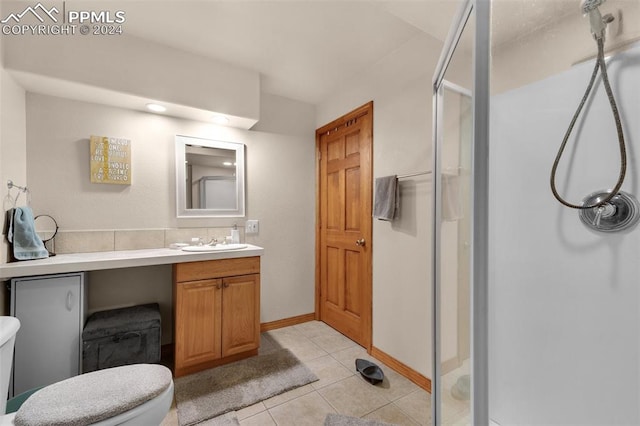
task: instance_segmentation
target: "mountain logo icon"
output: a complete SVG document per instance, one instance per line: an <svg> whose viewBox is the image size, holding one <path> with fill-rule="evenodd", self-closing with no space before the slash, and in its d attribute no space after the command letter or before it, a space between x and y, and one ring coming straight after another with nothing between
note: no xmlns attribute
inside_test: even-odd
<svg viewBox="0 0 640 426"><path fill-rule="evenodd" d="M22 18L26 15L31 14L42 23L46 22L45 21L44 17L48 17L50 19L55 23L59 22L54 15L59 13L58 9L55 7L48 9L39 2L35 7L28 6L25 10L18 14L12 13L5 18L0 23L5 24L12 20L16 23L19 23Z"/></svg>

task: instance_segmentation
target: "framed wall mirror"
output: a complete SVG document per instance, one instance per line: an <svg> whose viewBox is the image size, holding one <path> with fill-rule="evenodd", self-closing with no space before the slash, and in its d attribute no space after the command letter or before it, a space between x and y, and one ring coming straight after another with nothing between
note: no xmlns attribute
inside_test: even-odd
<svg viewBox="0 0 640 426"><path fill-rule="evenodd" d="M177 135L176 140L176 201L178 218L197 217L244 217L245 210L244 173L245 175L244 145L240 143L213 140Z"/></svg>

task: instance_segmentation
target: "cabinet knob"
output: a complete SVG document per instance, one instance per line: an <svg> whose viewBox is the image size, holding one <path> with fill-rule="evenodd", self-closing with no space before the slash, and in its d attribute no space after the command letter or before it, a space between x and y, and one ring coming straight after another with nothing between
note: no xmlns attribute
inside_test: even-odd
<svg viewBox="0 0 640 426"><path fill-rule="evenodd" d="M221 289L222 288L222 284L220 283L219 282L216 286L217 289Z"/></svg>
<svg viewBox="0 0 640 426"><path fill-rule="evenodd" d="M224 288L228 288L229 287L229 283L226 283L226 281L223 285Z"/></svg>

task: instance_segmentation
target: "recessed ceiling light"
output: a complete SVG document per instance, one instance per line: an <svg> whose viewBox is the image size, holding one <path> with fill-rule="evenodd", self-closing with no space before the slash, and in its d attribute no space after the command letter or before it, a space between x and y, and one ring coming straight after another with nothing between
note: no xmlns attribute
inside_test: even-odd
<svg viewBox="0 0 640 426"><path fill-rule="evenodd" d="M164 112L167 110L166 107L163 106L158 104L153 103L150 103L146 104L147 109L154 112Z"/></svg>
<svg viewBox="0 0 640 426"><path fill-rule="evenodd" d="M224 125L228 124L230 120L226 117L221 115L216 115L212 117L212 121L217 124Z"/></svg>

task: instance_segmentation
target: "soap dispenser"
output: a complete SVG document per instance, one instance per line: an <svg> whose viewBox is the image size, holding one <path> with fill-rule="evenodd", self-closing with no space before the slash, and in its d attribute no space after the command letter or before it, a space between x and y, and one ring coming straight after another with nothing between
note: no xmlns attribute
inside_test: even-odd
<svg viewBox="0 0 640 426"><path fill-rule="evenodd" d="M239 231L237 228L237 224L234 224L233 228L231 231L231 243L235 244L239 244L240 242L240 238Z"/></svg>

